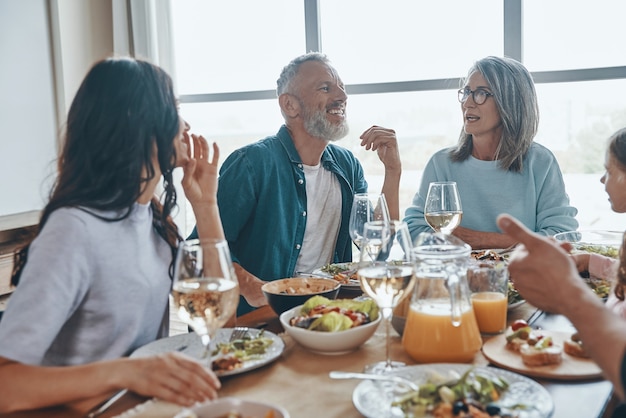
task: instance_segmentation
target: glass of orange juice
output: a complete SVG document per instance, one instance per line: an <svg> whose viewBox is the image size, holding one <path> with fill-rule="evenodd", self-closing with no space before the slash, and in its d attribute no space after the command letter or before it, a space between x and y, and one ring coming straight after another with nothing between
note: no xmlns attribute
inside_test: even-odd
<svg viewBox="0 0 626 418"><path fill-rule="evenodd" d="M508 287L508 271L505 262L501 261L482 260L471 264L468 268L467 275L468 283L471 293L471 298L474 314L476 318L480 332L483 334L498 334L504 332L507 325Z"/></svg>

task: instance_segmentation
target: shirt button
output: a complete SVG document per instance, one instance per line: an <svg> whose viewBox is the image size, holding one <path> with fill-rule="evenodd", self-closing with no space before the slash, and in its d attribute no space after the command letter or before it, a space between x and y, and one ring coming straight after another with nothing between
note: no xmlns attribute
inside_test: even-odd
<svg viewBox="0 0 626 418"><path fill-rule="evenodd" d="M302 179L299 179L298 182L301 186L304 182Z"/></svg>
<svg viewBox="0 0 626 418"><path fill-rule="evenodd" d="M308 214L307 213L305 210L302 214L303 218L304 217Z"/></svg>
<svg viewBox="0 0 626 418"><path fill-rule="evenodd" d="M299 250L301 247L300 243L299 245L298 243L296 246L296 250L297 248Z"/></svg>
<svg viewBox="0 0 626 418"><path fill-rule="evenodd" d="M303 165L302 164L298 164L298 167L302 169L303 167Z"/></svg>

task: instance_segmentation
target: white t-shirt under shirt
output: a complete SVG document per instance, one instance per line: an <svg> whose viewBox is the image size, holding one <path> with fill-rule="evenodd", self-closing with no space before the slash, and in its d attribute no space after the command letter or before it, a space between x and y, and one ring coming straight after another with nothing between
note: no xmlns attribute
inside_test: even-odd
<svg viewBox="0 0 626 418"><path fill-rule="evenodd" d="M318 164L314 166L303 165L306 183L307 205L307 218L303 242L296 266L296 272L310 272L332 261L337 237L341 220L341 191L339 183L335 175Z"/></svg>

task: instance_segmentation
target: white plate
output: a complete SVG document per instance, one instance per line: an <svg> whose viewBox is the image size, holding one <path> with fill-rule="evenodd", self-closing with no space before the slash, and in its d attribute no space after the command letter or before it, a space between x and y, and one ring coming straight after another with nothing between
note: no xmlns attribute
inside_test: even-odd
<svg viewBox="0 0 626 418"><path fill-rule="evenodd" d="M360 282L356 279L349 279L348 283L342 283L341 286L343 289L350 290L361 290ZM334 278L332 274L329 273L322 270L322 268L319 268L310 273L316 276L331 278ZM352 262L353 263L340 263L330 264L333 266L339 266L346 270L350 270L354 268L357 264Z"/></svg>
<svg viewBox="0 0 626 418"><path fill-rule="evenodd" d="M391 373L407 378L419 384L426 382L430 374L434 371L444 375L452 370L462 375L468 368L473 367L478 370L486 370L506 380L510 385L497 404L510 405L521 403L535 408L520 413L520 418L548 418L553 414L554 404L550 395L545 388L534 381L521 375L494 367L480 367L467 364L425 364L405 367ZM400 408L390 406L394 398L393 385L386 382L375 382L367 379L358 384L353 393L353 402L357 410L367 418L392 418L404 416Z"/></svg>
<svg viewBox="0 0 626 418"><path fill-rule="evenodd" d="M196 333L191 332L154 341L139 348L132 353L130 357L143 357L171 351L176 351L184 353L197 359L201 358L204 352L204 348L199 337ZM228 371L216 371L216 375L221 376L228 376L243 373L263 366L274 361L280 356L283 351L285 346L283 340L275 334L269 331L264 331L264 337L269 338L274 342L267 348L266 353L259 358L245 361L240 368ZM211 343L211 350L213 350L216 344L220 342L227 342L233 330L232 328L224 328L218 330L215 338ZM251 337L256 337L261 330L251 328L249 331Z"/></svg>
<svg viewBox="0 0 626 418"><path fill-rule="evenodd" d="M507 309L510 310L514 309L526 303L526 301L522 299L523 300L520 300L511 304L507 305Z"/></svg>
<svg viewBox="0 0 626 418"><path fill-rule="evenodd" d="M273 418L290 418L289 413L283 408L279 406L260 402L252 401L229 397L222 398L185 410L178 414L175 418L218 418L226 416L229 413L238 413L245 417L257 417L261 418L266 416L271 410Z"/></svg>

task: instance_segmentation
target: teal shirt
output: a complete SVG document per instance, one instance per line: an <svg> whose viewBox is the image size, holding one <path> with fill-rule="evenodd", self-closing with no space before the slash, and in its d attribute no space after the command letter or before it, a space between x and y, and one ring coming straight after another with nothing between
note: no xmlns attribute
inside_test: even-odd
<svg viewBox="0 0 626 418"><path fill-rule="evenodd" d="M306 184L302 161L284 124L275 136L271 136L234 151L224 162L221 168L217 195L221 218L226 238L229 243L232 259L245 269L262 280L269 281L293 276L305 232L307 207ZM366 192L368 187L361 165L353 154L346 149L330 143L322 154L321 163L324 168L335 174L340 184L342 199L336 204L341 206L341 221L337 241L329 244L334 247L333 263L352 261L352 243L349 235L348 224L354 194ZM241 298L238 310L239 315L254 309ZM195 229L191 237L196 236Z"/></svg>
<svg viewBox="0 0 626 418"><path fill-rule="evenodd" d="M523 170L519 172L505 171L498 167L498 161L483 161L470 157L462 162L452 162L449 156L450 149L443 149L433 155L425 168L419 190L414 197L412 205L405 212L405 220L408 224L413 240L422 232L432 232L424 218L424 203L430 181L453 181L457 182L463 213L461 226L474 230L486 232L501 232L496 223L497 216L502 213L512 214L531 230L550 237L559 232L574 230L578 229L577 209L570 204L559 166L553 154L546 147L534 142L523 159Z"/></svg>

